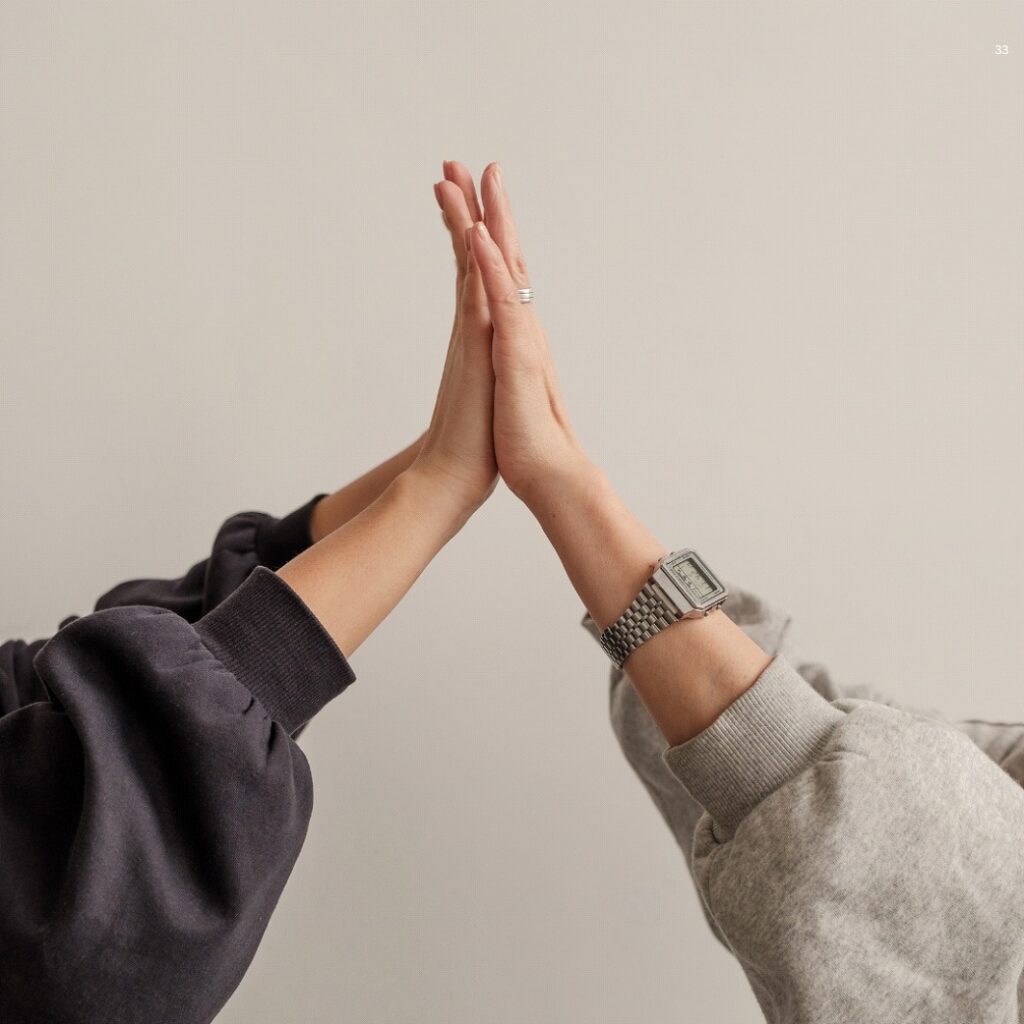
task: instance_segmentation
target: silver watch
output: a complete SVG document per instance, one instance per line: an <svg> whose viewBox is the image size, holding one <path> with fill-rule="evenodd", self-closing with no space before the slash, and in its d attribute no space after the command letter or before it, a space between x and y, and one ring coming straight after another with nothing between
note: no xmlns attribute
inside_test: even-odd
<svg viewBox="0 0 1024 1024"><path fill-rule="evenodd" d="M728 590L693 549L682 549L664 556L638 595L622 615L602 632L587 612L581 623L592 633L615 664L620 668L631 653L656 634L681 619L702 617L721 606L728 596Z"/></svg>

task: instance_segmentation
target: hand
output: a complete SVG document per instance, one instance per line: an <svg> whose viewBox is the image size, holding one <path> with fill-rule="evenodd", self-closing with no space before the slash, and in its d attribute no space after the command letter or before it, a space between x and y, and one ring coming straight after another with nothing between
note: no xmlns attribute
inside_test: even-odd
<svg viewBox="0 0 1024 1024"><path fill-rule="evenodd" d="M320 500L314 508L310 525L311 538L315 543L347 523L375 501L400 474L411 467L418 457L428 434L428 429L410 445L350 483ZM446 181L436 183L434 187L442 218L449 231L456 259L456 295L454 323L442 381L450 374L465 286L468 274L468 257L464 234L465 227L481 216L471 175L463 165L453 161L444 164ZM445 211L446 204L453 211L450 217Z"/></svg>
<svg viewBox="0 0 1024 1024"><path fill-rule="evenodd" d="M587 470L589 462L570 425L546 336L532 304L520 302L516 291L530 284L499 165L495 162L486 167L481 180L485 211L485 222L475 224L470 233L472 253L479 267L493 328L492 357L494 372L494 447L500 474L513 492L530 506L557 488L566 477Z"/></svg>
<svg viewBox="0 0 1024 1024"><path fill-rule="evenodd" d="M493 381L490 316L478 269L465 236L479 211L472 180L464 167L452 163L445 166L446 179L434 187L456 258L456 311L443 374L430 425L419 442L370 473L362 493L378 495L363 508L277 571L345 653L351 654L389 613L423 570L492 491L498 479L492 439ZM411 457L408 467L395 469Z"/></svg>
<svg viewBox="0 0 1024 1024"><path fill-rule="evenodd" d="M479 266L493 326L492 356L495 373L494 440L499 470L512 490L524 500L549 538L578 594L599 627L606 627L624 611L668 548L628 509L600 469L585 455L569 423L546 338L533 306L519 302L517 289L530 286L498 164L487 166L481 181L486 223L473 226L471 248ZM680 744L700 732L756 680L772 658L723 612L665 629L632 653L627 663L628 676L670 745Z"/></svg>
<svg viewBox="0 0 1024 1024"><path fill-rule="evenodd" d="M435 184L435 195L450 237L456 262L456 296L454 320L444 369L430 425L410 470L444 480L450 496L470 513L488 498L498 481L492 434L494 372L491 355L491 320L478 266L467 243L467 233L480 214L472 177L464 166L455 162L444 163L445 179Z"/></svg>

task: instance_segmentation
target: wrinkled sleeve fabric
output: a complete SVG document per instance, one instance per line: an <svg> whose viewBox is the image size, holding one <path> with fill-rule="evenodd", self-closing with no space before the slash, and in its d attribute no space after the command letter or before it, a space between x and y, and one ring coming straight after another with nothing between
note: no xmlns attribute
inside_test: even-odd
<svg viewBox="0 0 1024 1024"><path fill-rule="evenodd" d="M729 595L721 609L769 655L781 654L819 695L829 701L850 698L872 701L951 724L967 736L1019 785L1024 786L1024 723L977 720L951 720L935 708L921 709L897 701L877 688L866 684L841 682L825 664L806 658L790 612L739 585L728 583ZM688 867L692 867L692 845L695 827L704 809L686 791L681 789L663 761L665 741L624 671L612 666L610 670L610 715L613 729L625 756L647 790L681 848Z"/></svg>
<svg viewBox="0 0 1024 1024"><path fill-rule="evenodd" d="M33 641L16 640L0 643L0 717L24 705L46 699L45 692L34 668L34 659L46 642L45 638Z"/></svg>
<svg viewBox="0 0 1024 1024"><path fill-rule="evenodd" d="M1014 724L950 722L938 713L901 706L870 686L840 686L824 666L800 657L788 613L740 587L732 586L723 610L774 659L752 689L689 745L669 749L625 673L611 669L611 718L620 745L679 843L713 934L739 958L770 1021L1018 1020L1016 990L1024 957L1020 944L1024 837L1020 775L1013 772L1020 734ZM850 988L827 992L827 979L798 976L801 963L850 982ZM879 999L863 998L861 982L879 972ZM994 956L980 963L968 943L982 937ZM899 1015L908 992L919 998L921 1010ZM928 944L953 943L949 956L924 951ZM888 859L914 868L887 877ZM848 936L846 947L827 944L829 931ZM1013 895L1008 905L986 903L986 885L997 899ZM978 922L983 918L1004 934L994 940ZM718 868L741 863L747 873L731 876ZM765 936L777 960L765 959L761 943ZM794 897L786 907L775 903L791 890ZM796 940L811 935L822 947ZM706 748L715 752L709 759L695 755ZM935 788L927 777L937 767ZM924 906L933 885L934 903Z"/></svg>
<svg viewBox="0 0 1024 1024"><path fill-rule="evenodd" d="M216 535L209 556L193 565L182 577L170 579L141 578L119 584L97 599L95 610L139 604L167 608L192 623L215 607L239 586L258 564L275 571L311 545L310 525L313 508L324 495L318 495L281 519L259 512L243 512L232 516L223 523Z"/></svg>
<svg viewBox="0 0 1024 1024"><path fill-rule="evenodd" d="M693 840L698 822L705 810L670 771L662 756L666 748L665 740L624 671L612 665L610 669L610 713L613 729L625 756L643 784L679 846L691 876L693 871ZM768 603L752 592L728 583L729 595L721 609L768 653L792 652L790 616L778 606ZM839 695L831 678L818 665L800 666L814 686L830 699ZM701 903L708 924L716 938L728 946L715 920Z"/></svg>
<svg viewBox="0 0 1024 1024"><path fill-rule="evenodd" d="M824 1021L1003 1024L1018 1022L1020 977L1024 958L1024 791L960 730L935 718L856 698L825 701L782 655L776 655L755 683L698 736L663 753L667 768L703 808L693 841L693 872L703 903L745 971L767 1020L775 1024L820 1024Z"/></svg>
<svg viewBox="0 0 1024 1024"><path fill-rule="evenodd" d="M313 803L309 765L291 735L355 679L346 658L298 596L269 568L257 564L234 589L192 623L174 607L132 603L111 606L71 621L38 648L7 649L4 665L31 663L44 699L23 703L0 719L0 1021L10 1024L207 1024L242 979L303 843Z"/></svg>
<svg viewBox="0 0 1024 1024"><path fill-rule="evenodd" d="M217 606L242 583L257 565L276 570L311 545L310 523L313 509L323 495L319 494L281 519L259 512L242 512L231 516L218 529L208 556L197 562L182 576L175 578L139 578L118 584L97 599L93 610L139 605L168 609L192 623ZM0 644L0 716L26 704L48 698L34 669L34 658L46 642L44 638L30 642L15 640ZM72 622L76 616L69 616L61 624Z"/></svg>

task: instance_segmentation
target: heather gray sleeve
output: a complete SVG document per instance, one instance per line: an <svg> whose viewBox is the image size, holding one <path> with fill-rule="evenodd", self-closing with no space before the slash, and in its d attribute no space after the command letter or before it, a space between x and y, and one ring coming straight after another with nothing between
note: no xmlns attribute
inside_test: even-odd
<svg viewBox="0 0 1024 1024"><path fill-rule="evenodd" d="M918 709L899 703L875 687L861 683L840 682L826 665L805 657L789 611L742 587L728 583L729 595L721 609L769 655L781 654L819 695L831 702L845 697L869 700L948 723L959 729L1018 783L1024 786L1024 725L1016 723L995 723L978 720L950 721L937 709ZM639 698L626 673L612 666L610 670L610 714L613 728L625 756L644 785L678 843L692 874L692 850L694 833L703 809L677 781L662 762L665 740ZM715 935L722 938L713 919L707 919Z"/></svg>
<svg viewBox="0 0 1024 1024"><path fill-rule="evenodd" d="M610 685L610 710L612 725L624 754L658 809L679 846L692 877L693 870L693 838L704 809L670 772L662 757L667 743L637 694L626 673L612 665ZM791 616L776 605L770 604L751 592L729 583L729 595L721 609L769 654L792 650ZM839 695L835 684L822 666L810 664L804 669L810 682L829 700ZM701 904L713 935L727 945L714 919Z"/></svg>
<svg viewBox="0 0 1024 1024"><path fill-rule="evenodd" d="M827 1021L1005 1024L1019 1020L1018 988L1024 957L1024 791L961 731L946 722L871 701L845 698L829 703L779 654L751 687L698 736L664 752L665 767L705 810L694 834L693 870L705 907L744 969L768 1021L780 1024L820 1024Z"/></svg>
<svg viewBox="0 0 1024 1024"><path fill-rule="evenodd" d="M826 667L803 656L790 613L750 592L730 584L730 594L722 609L769 654L780 654L814 692L827 701L855 698L873 700L908 714L931 718L961 730L995 763L1020 784L1024 779L1024 727L1012 723L948 722L937 710L921 711L900 705L881 691L863 684L839 683ZM694 882L694 841L704 809L670 769L663 756L666 749L665 738L654 723L625 672L611 668L610 705L612 726L625 754L675 837ZM698 885L703 912L714 935L729 949L729 942L709 908ZM1024 836L1019 837L1018 850L1024 849ZM1024 1003L1024 975L1021 996Z"/></svg>
<svg viewBox="0 0 1024 1024"><path fill-rule="evenodd" d="M278 575L258 565L239 586L194 624L167 608L137 604L106 609L69 622L34 655L34 670L46 696L0 717L0 1019L11 1024L208 1024L237 985L250 962L304 840L312 806L312 786L308 762L290 735L355 678L345 658L311 612Z"/></svg>

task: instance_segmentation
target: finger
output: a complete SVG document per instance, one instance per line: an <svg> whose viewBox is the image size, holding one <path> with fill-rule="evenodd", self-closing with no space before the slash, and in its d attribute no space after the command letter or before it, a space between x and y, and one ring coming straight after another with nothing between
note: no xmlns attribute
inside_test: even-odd
<svg viewBox="0 0 1024 1024"><path fill-rule="evenodd" d="M436 183L435 188L442 210L442 216L449 231L454 252L460 273L464 273L466 264L465 230L474 223L464 195L459 187L447 180Z"/></svg>
<svg viewBox="0 0 1024 1024"><path fill-rule="evenodd" d="M521 249L507 191L502 178L500 165L495 161L485 167L481 182L485 211L485 220L491 235L501 251L517 289L529 287L529 277Z"/></svg>
<svg viewBox="0 0 1024 1024"><path fill-rule="evenodd" d="M480 275L495 332L510 336L518 336L529 329L529 324L522 304L517 293L517 288L501 251L489 233L486 225L483 221L475 223L469 233L471 238L474 258L480 269Z"/></svg>
<svg viewBox="0 0 1024 1024"><path fill-rule="evenodd" d="M490 331L490 318L486 293L483 284L479 265L474 255L470 236L473 230L471 225L464 233L464 242L467 253L467 266L466 277L461 299L463 329L478 331L485 329L489 338Z"/></svg>
<svg viewBox="0 0 1024 1024"><path fill-rule="evenodd" d="M455 307L452 327L441 380L442 389L450 376L452 363L461 329L460 325L463 315L463 305L462 301L465 284L467 259L465 237L465 230L472 223L462 191L446 180L434 183L434 193L440 207L442 220L449 233L457 268L455 294Z"/></svg>
<svg viewBox="0 0 1024 1024"><path fill-rule="evenodd" d="M445 160L443 164L443 174L445 179L451 181L459 187L462 191L474 222L484 218L477 197L474 181L471 173L465 165L457 161Z"/></svg>

